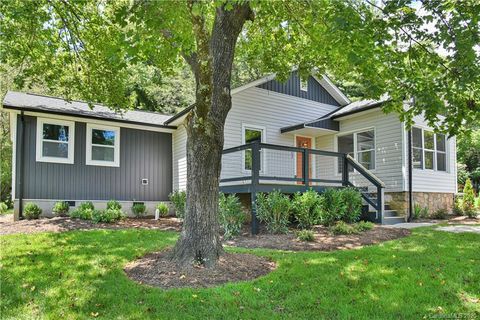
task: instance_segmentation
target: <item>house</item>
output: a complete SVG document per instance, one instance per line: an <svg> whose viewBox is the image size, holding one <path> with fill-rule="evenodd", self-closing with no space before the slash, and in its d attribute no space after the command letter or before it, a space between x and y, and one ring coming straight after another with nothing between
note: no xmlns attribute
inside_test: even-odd
<svg viewBox="0 0 480 320"><path fill-rule="evenodd" d="M377 203L376 214L392 223L404 221L409 207L409 132L396 113L385 114L381 111L382 101L364 101L352 102L325 76L310 76L305 82L294 72L284 84L271 75L232 90L232 108L227 118L225 128L225 152L222 162L222 190L237 193L268 190L248 187L256 173L258 181L266 180L271 188L295 190L302 186L322 189L329 186L354 185L373 200L365 196L366 203L371 207ZM92 111L87 103L18 92L8 92L3 101L3 109L10 113L13 148L13 194L16 216L19 216L20 200L37 203L48 213L57 200L67 200L73 207L86 200L94 201L100 209L110 199L120 200L127 209L133 202L144 202L150 210L160 201L168 201L168 194L173 190L187 190L186 132L183 123L191 107L173 116L135 110L118 113L97 104ZM417 116L411 132L412 153L412 195L414 202L433 210L444 208L451 211L456 190L456 138L433 132L421 116Z"/></svg>

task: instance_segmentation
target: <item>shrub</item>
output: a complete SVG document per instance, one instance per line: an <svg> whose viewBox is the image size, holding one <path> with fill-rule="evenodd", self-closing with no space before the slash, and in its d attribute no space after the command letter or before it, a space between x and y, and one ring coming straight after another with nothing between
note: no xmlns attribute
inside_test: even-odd
<svg viewBox="0 0 480 320"><path fill-rule="evenodd" d="M121 204L117 201L115 200L111 200L107 202L106 208L109 209L121 210L122 208Z"/></svg>
<svg viewBox="0 0 480 320"><path fill-rule="evenodd" d="M138 217L145 215L146 211L146 205L142 203L135 203L132 207L131 209L135 216Z"/></svg>
<svg viewBox="0 0 480 320"><path fill-rule="evenodd" d="M357 233L353 226L348 224L343 221L339 221L334 224L335 225L330 226L329 230L335 235L346 235L350 234Z"/></svg>
<svg viewBox="0 0 480 320"><path fill-rule="evenodd" d="M220 224L223 230L225 239L228 239L240 233L242 227L245 220L245 215L242 209L240 201L236 195L226 195L221 193L219 197L219 216Z"/></svg>
<svg viewBox="0 0 480 320"><path fill-rule="evenodd" d="M24 217L30 220L31 219L38 219L39 217L42 213L42 209L39 208L39 206L33 203L27 203L24 208L23 211Z"/></svg>
<svg viewBox="0 0 480 320"><path fill-rule="evenodd" d="M104 222L105 223L110 223L123 219L125 216L124 212L120 209L116 208L108 208L105 210L93 210L92 213L92 219L94 223Z"/></svg>
<svg viewBox="0 0 480 320"><path fill-rule="evenodd" d="M61 216L65 215L67 214L69 210L69 206L68 202L62 201L58 201L60 202L56 202L52 210L54 214Z"/></svg>
<svg viewBox="0 0 480 320"><path fill-rule="evenodd" d="M356 224L355 226L357 230L361 232L370 230L374 228L374 223L366 221L361 221L357 223Z"/></svg>
<svg viewBox="0 0 480 320"><path fill-rule="evenodd" d="M169 211L169 208L167 204L163 202L161 203L159 203L156 207L159 211L160 216L163 217L167 216Z"/></svg>
<svg viewBox="0 0 480 320"><path fill-rule="evenodd" d="M413 219L417 220L418 219L423 218L427 218L429 215L429 211L428 207L424 207L422 208L419 204L415 203L414 206Z"/></svg>
<svg viewBox="0 0 480 320"><path fill-rule="evenodd" d="M323 193L324 201L324 205L325 213L321 220L322 224L327 226L332 225L336 221L341 220L342 216L343 216L346 209L343 197L341 191L337 189L328 189Z"/></svg>
<svg viewBox="0 0 480 320"><path fill-rule="evenodd" d="M460 197L456 196L455 199L453 209L453 214L457 216L461 216L463 215L463 211L462 204Z"/></svg>
<svg viewBox="0 0 480 320"><path fill-rule="evenodd" d="M81 203L79 207L75 210L69 213L70 217L80 219L86 220L90 220L92 219L93 211L95 210L92 202L88 201L88 202Z"/></svg>
<svg viewBox="0 0 480 320"><path fill-rule="evenodd" d="M291 203L289 197L278 191L274 191L268 194L262 193L258 193L256 202L257 212L257 216L259 220L265 223L268 231L274 233L284 233L288 231L288 227L291 210Z"/></svg>
<svg viewBox="0 0 480 320"><path fill-rule="evenodd" d="M297 234L297 238L301 241L310 242L315 240L314 233L312 230L300 230Z"/></svg>
<svg viewBox="0 0 480 320"><path fill-rule="evenodd" d="M300 193L295 193L293 201L293 206L292 210L295 218L297 221L300 228L305 229L311 228L314 224L319 224L324 213L324 198L315 191L313 190L308 190L302 194Z"/></svg>
<svg viewBox="0 0 480 320"><path fill-rule="evenodd" d="M5 214L8 210L8 205L6 203L2 202L0 202L0 214Z"/></svg>
<svg viewBox="0 0 480 320"><path fill-rule="evenodd" d="M463 210L464 214L471 218L476 217L475 202L475 196L472 184L470 179L467 179L464 188L463 193L464 191L463 204Z"/></svg>
<svg viewBox="0 0 480 320"><path fill-rule="evenodd" d="M434 219L445 219L447 217L448 213L449 212L445 209L439 209L432 213L430 217Z"/></svg>
<svg viewBox="0 0 480 320"><path fill-rule="evenodd" d="M346 222L349 223L357 222L360 218L362 209L362 197L360 193L357 189L350 187L339 190L341 197L342 203L342 207L344 211L340 219Z"/></svg>
<svg viewBox="0 0 480 320"><path fill-rule="evenodd" d="M172 192L169 196L170 201L172 202L175 210L175 215L179 218L183 219L185 215L186 205L186 192L184 191L177 191L179 190Z"/></svg>

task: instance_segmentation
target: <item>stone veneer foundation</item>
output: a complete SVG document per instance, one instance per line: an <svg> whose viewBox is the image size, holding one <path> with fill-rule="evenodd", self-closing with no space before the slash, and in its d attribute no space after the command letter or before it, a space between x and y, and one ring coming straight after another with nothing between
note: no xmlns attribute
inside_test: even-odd
<svg viewBox="0 0 480 320"><path fill-rule="evenodd" d="M428 207L430 214L440 209L445 209L449 212L451 212L453 208L454 204L454 193L445 193L423 192L413 192L413 198L414 204L418 204L420 207ZM409 206L408 205L408 192L393 192L391 193L385 193L385 203L389 205L392 210L396 210L400 215L407 215Z"/></svg>

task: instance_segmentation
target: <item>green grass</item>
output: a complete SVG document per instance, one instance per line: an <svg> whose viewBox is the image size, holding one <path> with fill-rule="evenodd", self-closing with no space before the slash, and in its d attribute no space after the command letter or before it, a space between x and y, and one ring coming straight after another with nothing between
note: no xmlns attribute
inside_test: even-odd
<svg viewBox="0 0 480 320"><path fill-rule="evenodd" d="M207 289L182 289L166 291L137 284L125 277L122 267L128 262L150 251L158 250L174 243L177 234L150 230L104 230L1 236L0 314L2 319L86 319L95 317L105 319L265 319L278 318L383 319L387 318L420 319L426 315L439 314L465 313L476 319L480 314L480 269L480 234L455 234L424 228L415 230L411 237L361 249L348 251L295 253L270 250L236 250L270 257L278 262L278 269L264 277L253 281Z"/></svg>

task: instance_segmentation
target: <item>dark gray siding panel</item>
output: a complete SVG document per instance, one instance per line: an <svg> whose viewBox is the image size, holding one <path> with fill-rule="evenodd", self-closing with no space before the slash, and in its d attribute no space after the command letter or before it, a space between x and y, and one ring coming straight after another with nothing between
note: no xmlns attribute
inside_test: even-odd
<svg viewBox="0 0 480 320"><path fill-rule="evenodd" d="M260 88L294 96L318 102L336 106L339 106L339 104L314 78L310 76L308 80L308 88L307 92L300 90L300 78L297 72L293 72L291 77L284 83L280 82L276 80L272 80L258 86Z"/></svg>
<svg viewBox="0 0 480 320"><path fill-rule="evenodd" d="M172 137L170 133L164 133L125 128L121 128L120 135L120 167L112 167L90 166L85 165L86 149L86 123L76 122L75 127L75 147L74 164L64 164L36 162L36 117L25 116L25 134L24 199L101 200L127 200L148 201L167 200L172 188ZM141 178L148 178L149 184L145 186L141 184ZM20 166L20 160L17 156L17 171ZM18 189L15 195L18 199ZM17 185L19 176L17 172Z"/></svg>

